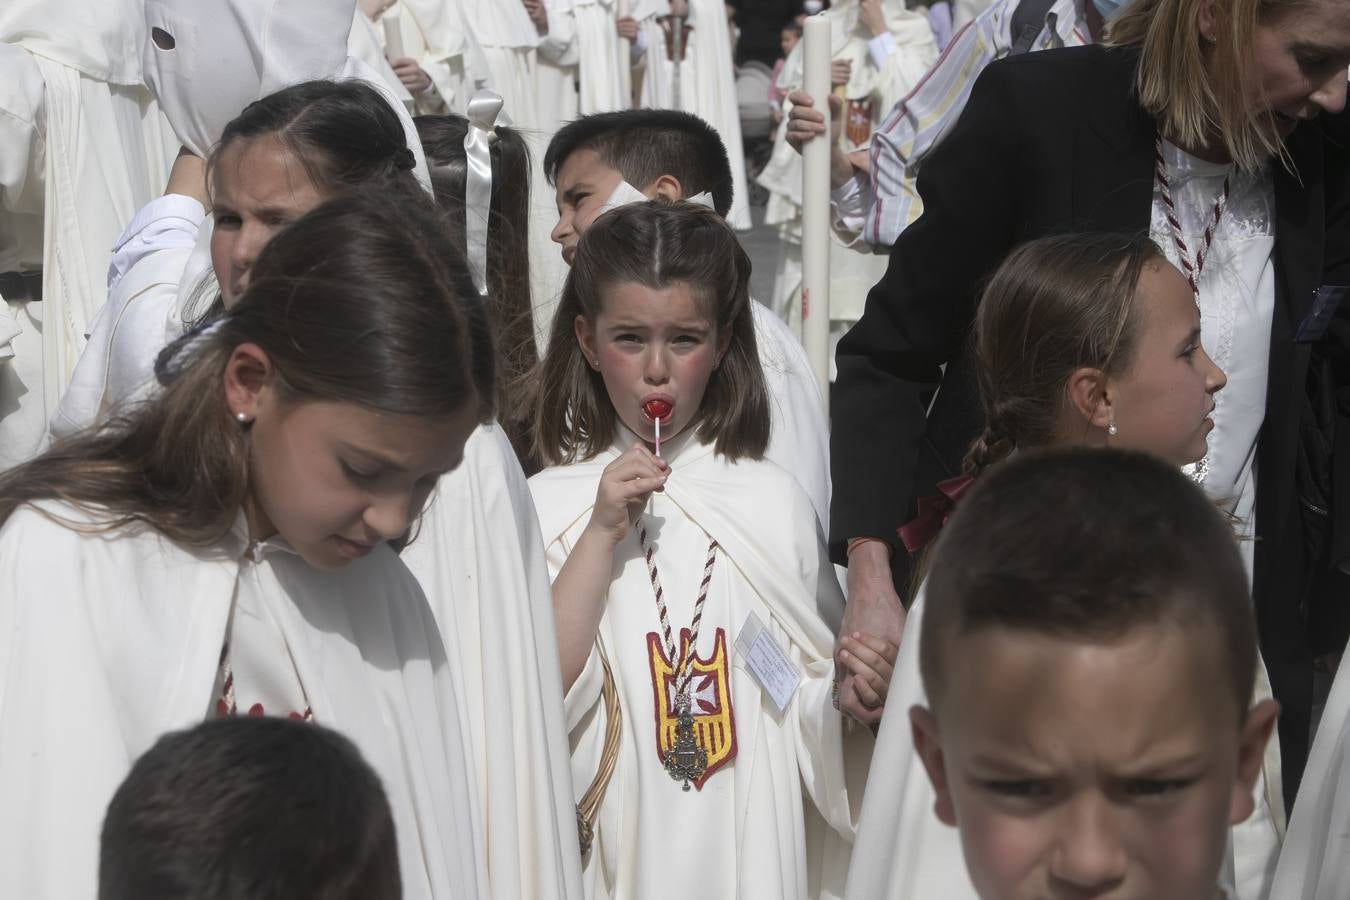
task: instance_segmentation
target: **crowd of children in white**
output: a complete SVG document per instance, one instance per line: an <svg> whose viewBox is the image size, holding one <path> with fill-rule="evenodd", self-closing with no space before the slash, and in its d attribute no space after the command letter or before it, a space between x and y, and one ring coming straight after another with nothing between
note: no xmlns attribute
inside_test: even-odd
<svg viewBox="0 0 1350 900"><path fill-rule="evenodd" d="M782 248L771 297L751 298L748 190L728 12L721 0L7 0L0 8L0 831L0 898L659 900L688 896L756 900L1340 900L1350 890L1350 492L1350 223L1350 0L1001 0L988 4L837 0L829 117L801 88L800 15L787 18L773 88L774 149L754 174ZM802 146L829 141L835 380L825 398L800 343Z"/></svg>

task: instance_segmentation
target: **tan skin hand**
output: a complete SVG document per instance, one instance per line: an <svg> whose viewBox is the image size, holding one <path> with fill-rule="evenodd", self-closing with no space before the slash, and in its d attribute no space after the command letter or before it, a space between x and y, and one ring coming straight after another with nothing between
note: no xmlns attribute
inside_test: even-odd
<svg viewBox="0 0 1350 900"><path fill-rule="evenodd" d="M850 60L835 60L831 62L831 83L832 87L840 87L848 84L851 76L851 68L852 64Z"/></svg>
<svg viewBox="0 0 1350 900"><path fill-rule="evenodd" d="M852 686L865 706L871 709L882 707L886 699L899 645L860 631L840 637L838 654L841 663L852 678Z"/></svg>
<svg viewBox="0 0 1350 900"><path fill-rule="evenodd" d="M861 0L859 7L859 19L874 37L880 36L889 30L882 7L881 0Z"/></svg>
<svg viewBox="0 0 1350 900"><path fill-rule="evenodd" d="M631 42L637 39L639 28L636 20L631 17L622 17L617 20L616 25L617 34L620 38Z"/></svg>
<svg viewBox="0 0 1350 900"><path fill-rule="evenodd" d="M171 169L165 191L165 195L172 194L187 196L197 200L209 210L210 204L206 186L206 168L204 160L185 147L181 147Z"/></svg>
<svg viewBox="0 0 1350 900"><path fill-rule="evenodd" d="M791 104L785 136L787 143L799 152L805 143L825 133L824 115L814 107L814 101L810 95L801 90L790 93L788 99ZM828 98L831 114L830 136L831 144L831 188L837 188L853 176L854 166L841 147L839 141L843 124L843 104L840 98L832 94Z"/></svg>
<svg viewBox="0 0 1350 900"><path fill-rule="evenodd" d="M547 10L542 0L521 0L531 21L535 25L537 33L541 36L548 35L549 26Z"/></svg>
<svg viewBox="0 0 1350 900"><path fill-rule="evenodd" d="M391 67L403 85L410 93L415 95L427 91L433 85L429 76L412 58L399 58L390 61Z"/></svg>
<svg viewBox="0 0 1350 900"><path fill-rule="evenodd" d="M669 475L669 463L655 455L643 444L637 443L608 465L602 473L595 503L588 523L569 554L552 587L556 633L564 691L568 690L583 670L595 641L609 586L615 548L631 530L652 491L662 489Z"/></svg>
<svg viewBox="0 0 1350 900"><path fill-rule="evenodd" d="M618 545L631 530L652 492L661 488L668 477L669 465L664 459L656 456L642 442L634 445L606 467L601 477L596 502L587 529L604 536L614 545Z"/></svg>
<svg viewBox="0 0 1350 900"><path fill-rule="evenodd" d="M835 651L836 677L840 679L840 711L866 725L877 725L882 716L885 693L877 689L876 680L865 672L860 676L857 668L871 668L867 661L873 658L863 653L864 646L885 659L887 646L898 648L905 621L905 612L893 585L888 546L878 541L869 541L857 545L849 556L848 575L848 598L840 632L842 636ZM893 666L894 656L892 652L886 665ZM872 641L885 642L875 646ZM889 684L889 672L884 680Z"/></svg>

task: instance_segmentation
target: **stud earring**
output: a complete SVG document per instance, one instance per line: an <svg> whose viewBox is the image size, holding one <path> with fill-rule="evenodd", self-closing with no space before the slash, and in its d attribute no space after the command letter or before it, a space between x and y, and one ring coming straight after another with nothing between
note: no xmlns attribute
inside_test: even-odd
<svg viewBox="0 0 1350 900"><path fill-rule="evenodd" d="M1107 430L1108 435L1113 437L1118 434L1118 427L1115 421L1111 420L1108 425Z"/></svg>
<svg viewBox="0 0 1350 900"><path fill-rule="evenodd" d="M241 425L249 423L249 417L247 413L240 411L235 414L236 419Z"/></svg>

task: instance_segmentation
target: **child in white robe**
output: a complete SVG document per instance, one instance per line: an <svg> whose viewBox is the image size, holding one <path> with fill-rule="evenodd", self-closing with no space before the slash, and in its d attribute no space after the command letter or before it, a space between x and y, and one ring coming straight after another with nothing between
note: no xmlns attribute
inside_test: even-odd
<svg viewBox="0 0 1350 900"><path fill-rule="evenodd" d="M1258 664L1255 621L1245 570L1230 520L1175 466L1148 453L1072 446L1027 454L983 476L956 510L939 543L927 585L932 602L922 627L920 665L928 699L910 710L913 739L936 792L935 814L960 831L967 869L981 899L1108 897L1124 900L1221 900L1231 897L1220 878L1229 826L1253 812L1253 791L1279 708L1271 698L1252 702Z"/></svg>
<svg viewBox="0 0 1350 900"><path fill-rule="evenodd" d="M543 551L523 475L502 429L493 423L479 429L465 447L465 465L445 478L408 553L408 563L427 595L456 672L456 701L461 711L464 752L477 789L471 808L476 848L491 874L481 890L496 896L570 897L579 895L579 867L558 679ZM218 224L212 240L215 282L221 287L219 305L228 309L250 277L252 261L281 221L299 216L335 192L378 185L386 194L418 192L410 171L413 157L390 105L363 82L303 82L256 101L226 126L211 164L212 206ZM69 397L93 397L75 423L100 420L130 397L139 397L159 348L185 327L176 305L203 204L173 193L160 203L195 204L195 214L147 209L144 230L130 229L124 246L131 258L106 319L116 330L99 330L92 346L109 348L107 360L88 357L94 391L70 393ZM189 290L201 303L185 317L198 318L215 294ZM483 661L509 644L520 649L490 666ZM461 526L466 516L479 523L473 530ZM139 235L160 228L143 241Z"/></svg>
<svg viewBox="0 0 1350 900"><path fill-rule="evenodd" d="M718 131L694 115L674 110L638 109L583 117L561 129L550 143L542 165L555 190L558 219L551 236L569 263L582 234L603 210L652 198L696 199L724 215L730 210L734 194L732 168ZM829 496L828 427L821 395L802 345L779 318L760 302L750 303L760 364L768 384L771 407L771 436L766 456L794 476L808 495L823 527L827 520ZM842 609L830 611L826 620L836 627Z"/></svg>
<svg viewBox="0 0 1350 900"><path fill-rule="evenodd" d="M250 263L275 231L342 190L375 183L387 190L415 192L411 157L400 122L382 96L361 81L311 81L287 87L249 105L226 125L208 161L184 151L175 162L166 194L140 210L114 247L109 300L100 312L66 395L51 425L57 438L91 425L154 380L153 363L159 350L218 302L210 281L190 285L199 303L185 313L178 308L180 286L209 207L215 226L211 236L212 273L220 301L228 304L246 281Z"/></svg>
<svg viewBox="0 0 1350 900"><path fill-rule="evenodd" d="M839 592L810 503L792 476L764 458L769 429L769 401L757 356L748 294L749 260L720 216L691 204L656 201L619 208L599 218L582 237L539 375L536 432L537 451L554 465L531 480L548 550L577 791L597 779L602 794L583 803L590 846L584 862L588 898L674 898L690 894L800 898L837 895L845 873L860 783L873 738L863 728L850 735L832 701L833 635L817 612L823 596Z"/></svg>
<svg viewBox="0 0 1350 900"><path fill-rule="evenodd" d="M979 376L989 427L967 456L970 476L942 483L943 497L925 501L926 514L901 529L902 540L916 552L930 540L973 479L1014 451L1060 445L1113 446L1148 451L1182 467L1205 454L1215 395L1227 381L1200 344L1199 316L1189 284L1148 239L1089 234L1040 239L1015 252L1003 265L982 298L976 323ZM934 793L910 738L908 709L926 702L919 670L919 637L927 605L922 587L909 609L891 684L859 687L865 703L884 698L886 703L846 895L857 900L974 899L975 889L966 874L957 833L934 817ZM1243 898L1265 898L1280 837L1280 790L1259 779L1254 793L1256 813L1232 830L1234 857L1223 878ZM1258 666L1256 703L1271 698L1262 668ZM1266 770L1278 776L1278 747L1272 743Z"/></svg>
<svg viewBox="0 0 1350 900"><path fill-rule="evenodd" d="M314 210L266 246L245 291L226 314L174 343L158 360L163 392L101 427L81 433L0 478L0 850L5 895L74 898L94 894L102 810L133 761L162 734L214 715L248 712L311 718L351 738L385 783L394 814L405 898L476 897L485 877L475 851L470 809L474 806L447 654L420 587L386 543L406 532L440 476L459 464L466 439L491 409L491 349L483 316L452 242L431 210L406 198L342 197Z"/></svg>

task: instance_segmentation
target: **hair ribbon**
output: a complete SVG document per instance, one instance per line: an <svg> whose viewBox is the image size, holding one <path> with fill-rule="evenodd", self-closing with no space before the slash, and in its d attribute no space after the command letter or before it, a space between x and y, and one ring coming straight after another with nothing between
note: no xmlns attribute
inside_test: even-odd
<svg viewBox="0 0 1350 900"><path fill-rule="evenodd" d="M492 182L491 147L497 138L495 128L503 106L502 96L485 89L476 92L468 104L467 115L469 125L464 141L467 168L465 204L467 257L474 283L481 297L487 295L487 251Z"/></svg>
<svg viewBox="0 0 1350 900"><path fill-rule="evenodd" d="M938 493L918 500L918 513L916 518L898 529L897 533L906 549L911 553L916 552L929 544L951 517L958 502L974 483L974 478L967 474L939 482L936 486Z"/></svg>

